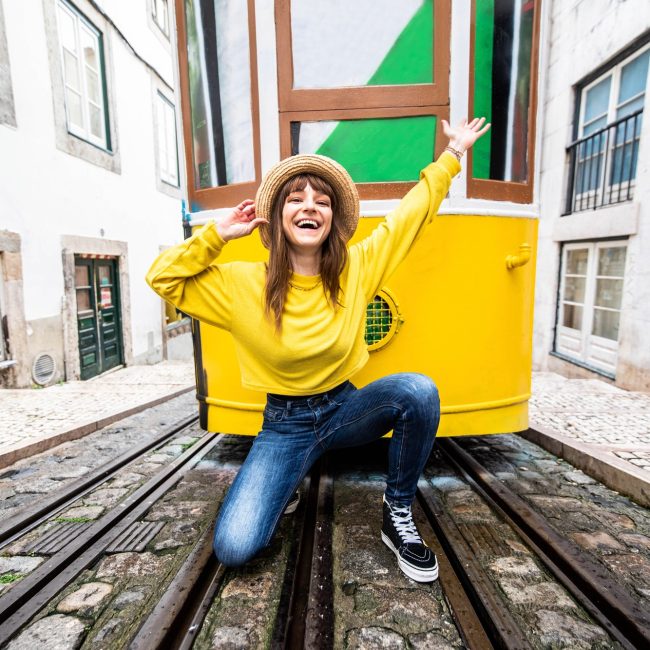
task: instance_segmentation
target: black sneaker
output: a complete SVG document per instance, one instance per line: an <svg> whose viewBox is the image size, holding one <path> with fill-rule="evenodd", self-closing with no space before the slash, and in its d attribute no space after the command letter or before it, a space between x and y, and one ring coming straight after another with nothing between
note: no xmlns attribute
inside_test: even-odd
<svg viewBox="0 0 650 650"><path fill-rule="evenodd" d="M419 534L413 519L410 506L398 506L389 504L384 495L383 504L383 524L381 534L382 540L393 552L397 558L399 568L410 578L418 582L432 582L438 578L438 563L435 555L422 539Z"/></svg>
<svg viewBox="0 0 650 650"><path fill-rule="evenodd" d="M286 506L283 514L286 515L293 513L297 508L299 504L300 500L300 492L296 491Z"/></svg>

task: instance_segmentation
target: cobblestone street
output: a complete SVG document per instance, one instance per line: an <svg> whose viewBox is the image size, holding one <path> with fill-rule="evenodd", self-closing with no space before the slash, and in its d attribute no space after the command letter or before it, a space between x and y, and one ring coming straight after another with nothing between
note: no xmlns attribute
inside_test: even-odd
<svg viewBox="0 0 650 650"><path fill-rule="evenodd" d="M0 390L0 467L63 442L82 436L148 405L152 405L164 398L187 391L194 387L194 373L193 364L189 362L165 362L149 366L133 366L108 373L90 381L69 382L43 389Z"/></svg>
<svg viewBox="0 0 650 650"><path fill-rule="evenodd" d="M125 648L145 629L163 601L186 589L185 564L210 537L219 504L254 439L240 436L206 436L194 423L124 467L97 488L77 498L22 535L5 542L0 551L0 598L7 598L68 548L50 540L76 526L72 541L125 506L142 487L206 439L210 449L140 516L137 524L151 531L140 546L116 546L101 553L53 596L5 647L16 650L47 646L63 650ZM608 468L605 483L634 475L646 485L650 450L650 396L630 393L599 382L566 379L552 374L535 374L530 412L532 429L525 437L539 437L543 447L559 447L564 457L576 453L586 470L514 434L458 439L459 445L546 521L579 557L591 562L622 599L647 612L650 599L650 517L647 510L593 478L592 464L599 460ZM330 455L327 465L333 484L331 495L331 599L333 648L469 648L461 631L452 584L453 564L419 501L414 511L424 537L439 555L440 581L422 585L405 578L379 536L387 440L375 445ZM196 414L196 399L188 387L193 378L190 364L161 364L147 368L121 370L94 381L23 393L12 400L0 393L15 428L3 421L3 435L35 429L32 439L47 445L45 450L7 465L0 473L2 522L12 521L27 509L70 488L87 475L143 443L155 440L166 427ZM493 594L497 606L534 648L617 648L622 646L539 558L520 535L448 461L442 441L434 451L424 476L437 519L460 536L483 573L473 581ZM257 559L240 569L226 571L208 605L194 648L264 648L282 636L305 523L309 488L305 484L299 510L284 518L272 543ZM60 444L48 433L87 424L94 417L95 428ZM308 600L307 625L324 606ZM179 392L183 393L147 409L147 403ZM119 420L119 414L131 408L139 411Z"/></svg>

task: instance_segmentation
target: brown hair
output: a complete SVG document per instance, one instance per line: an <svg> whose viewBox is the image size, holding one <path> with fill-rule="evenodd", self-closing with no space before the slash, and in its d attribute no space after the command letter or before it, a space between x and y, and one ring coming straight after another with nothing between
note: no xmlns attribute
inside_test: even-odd
<svg viewBox="0 0 650 650"><path fill-rule="evenodd" d="M331 230L327 239L323 242L321 255L320 272L324 290L330 303L334 309L339 305L340 277L347 261L347 239L341 227L337 197L331 185L321 177L310 174L301 174L291 178L281 187L276 196L270 221L270 253L266 276L265 297L265 310L268 317L274 320L277 332L281 331L282 314L289 286L289 279L292 272L288 247L282 225L282 214L286 199L293 191L303 191L308 184L316 191L324 193L330 198L333 216Z"/></svg>

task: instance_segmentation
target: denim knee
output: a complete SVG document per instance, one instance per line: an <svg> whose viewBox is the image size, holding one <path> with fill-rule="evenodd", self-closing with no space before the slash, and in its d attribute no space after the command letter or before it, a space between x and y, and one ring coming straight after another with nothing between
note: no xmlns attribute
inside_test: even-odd
<svg viewBox="0 0 650 650"><path fill-rule="evenodd" d="M440 408L440 402L438 390L433 380L426 375L418 373L402 373L398 375L400 391L399 399L404 407L409 408L413 408L416 412L423 411L425 415L439 414Z"/></svg>
<svg viewBox="0 0 650 650"><path fill-rule="evenodd" d="M241 566L247 563L262 549L258 540L246 535L242 535L240 531L233 531L225 530L227 526L217 526L214 534L213 543L214 552L218 560L227 567L236 567Z"/></svg>

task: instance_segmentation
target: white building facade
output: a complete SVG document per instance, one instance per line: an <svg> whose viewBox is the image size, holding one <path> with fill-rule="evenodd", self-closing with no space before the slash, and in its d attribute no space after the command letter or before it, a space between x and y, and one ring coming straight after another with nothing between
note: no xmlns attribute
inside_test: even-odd
<svg viewBox="0 0 650 650"><path fill-rule="evenodd" d="M567 376L600 377L629 389L650 391L650 122L645 114L650 54L650 11L645 0L554 0L551 9L546 58L541 161L540 220L535 309L534 368L559 372Z"/></svg>
<svg viewBox="0 0 650 650"><path fill-rule="evenodd" d="M176 135L172 18L167 0L140 0L134 3L115 3L97 0L43 0L28 2L0 1L0 168L3 181L0 191L0 317L3 321L0 348L0 386L19 387L73 379L86 379L123 364L150 363L168 357L192 355L187 323L165 309L143 280L147 269L162 247L180 241L182 208Z"/></svg>

